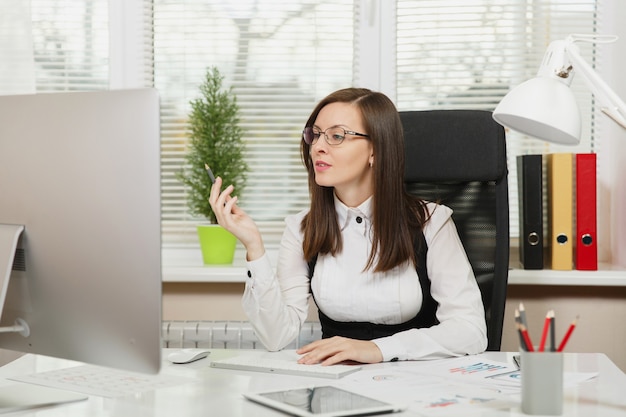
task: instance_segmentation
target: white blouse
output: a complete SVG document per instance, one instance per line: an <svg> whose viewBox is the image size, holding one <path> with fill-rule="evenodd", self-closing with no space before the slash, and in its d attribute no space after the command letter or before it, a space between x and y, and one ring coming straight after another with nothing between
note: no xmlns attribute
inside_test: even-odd
<svg viewBox="0 0 626 417"><path fill-rule="evenodd" d="M330 318L337 321L363 321L384 324L399 324L411 319L419 312L423 299L417 272L411 263L399 266L388 272L380 273L364 270L372 246L371 215L371 198L356 208L349 208L335 198L335 203L343 241L343 251L336 256L318 256L313 279L310 283L307 262L303 259L301 221L307 211L287 217L279 254L276 275L267 255L248 263L248 276L242 302L243 308L262 343L269 350L279 350L298 337L301 325L307 318L310 293L309 288L313 291L317 305ZM445 206L429 203L428 208L431 216L423 228L428 248L427 257L427 269L431 284L431 294L438 304L436 315L440 323L429 328L407 330L388 337L373 340L382 352L384 362L393 359L406 360L431 359L479 353L485 350L487 345L485 317L480 292L468 260L451 217L452 210Z"/></svg>

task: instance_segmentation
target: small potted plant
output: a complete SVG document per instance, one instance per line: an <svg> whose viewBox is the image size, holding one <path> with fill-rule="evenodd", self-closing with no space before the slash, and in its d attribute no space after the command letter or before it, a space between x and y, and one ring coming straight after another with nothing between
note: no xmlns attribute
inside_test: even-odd
<svg viewBox="0 0 626 417"><path fill-rule="evenodd" d="M227 89L223 86L223 77L217 68L211 67L206 70L205 79L199 87L200 96L190 101L191 109L189 116L189 140L186 158L186 167L178 173L179 180L188 186L187 203L192 215L206 218L209 224L199 224L197 228L204 264L217 264L232 263L236 242L235 237L218 225L208 200L212 183L205 168L206 163L215 174L221 176L224 185L233 184L238 196L245 189L248 166L244 158L243 130L239 124L239 108L236 97L232 91L232 87Z"/></svg>

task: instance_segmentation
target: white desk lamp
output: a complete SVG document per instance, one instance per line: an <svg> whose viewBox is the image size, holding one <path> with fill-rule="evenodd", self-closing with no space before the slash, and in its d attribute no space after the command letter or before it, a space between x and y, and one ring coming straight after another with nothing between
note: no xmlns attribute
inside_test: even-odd
<svg viewBox="0 0 626 417"><path fill-rule="evenodd" d="M602 111L626 130L626 105L617 95L600 77L597 73L581 56L576 41L598 43L615 42L617 36L577 35L570 35L565 40L553 41L548 47L536 77L521 84L509 92L501 101L493 112L494 120L504 126L528 135L547 141L561 144L576 145L580 142L581 121L580 112L574 95L569 87L575 71L580 74L602 107Z"/></svg>

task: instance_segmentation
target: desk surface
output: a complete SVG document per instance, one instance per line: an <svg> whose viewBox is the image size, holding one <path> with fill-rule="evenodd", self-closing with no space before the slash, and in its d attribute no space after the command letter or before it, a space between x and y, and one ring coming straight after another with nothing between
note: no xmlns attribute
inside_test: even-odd
<svg viewBox="0 0 626 417"><path fill-rule="evenodd" d="M417 393L408 398L410 409L396 416L447 415L498 416L523 416L519 408L520 396L518 392L508 392L500 402L483 405L468 397L465 405L453 404L430 408L426 414L423 407L414 402L418 396L429 390L443 398L458 396L459 385L441 380L433 384L432 377L422 378L419 374L419 367L433 362L401 362L367 365L360 371L336 381L322 379L219 369L209 367L211 357L215 359L235 354L247 354L247 351L214 350L209 358L185 365L174 365L164 360L160 376L177 381L172 385L138 394L109 398L92 395L85 401L46 408L31 412L20 412L19 416L35 416L39 417L62 416L66 417L79 416L131 416L135 417L208 416L246 417L251 416L283 416L284 414L246 400L240 394L247 391L256 391L316 385L339 384L358 392L363 390L358 378L372 374L383 375L412 374L411 386L404 384L402 390ZM579 373L598 373L595 378L565 388L564 416L626 416L626 375L603 354L567 354L565 356L565 371ZM2 385L24 384L6 378L61 369L81 364L74 362L33 355L26 355L0 368L0 390ZM482 360L512 363L513 353L489 352L474 358ZM381 389L379 397L384 400L391 390ZM477 388L467 384L464 389L468 392ZM449 392L441 392L442 387Z"/></svg>

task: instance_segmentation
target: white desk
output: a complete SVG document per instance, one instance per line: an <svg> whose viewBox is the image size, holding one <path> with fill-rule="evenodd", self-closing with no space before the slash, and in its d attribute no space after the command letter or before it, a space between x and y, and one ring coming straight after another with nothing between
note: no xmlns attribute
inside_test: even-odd
<svg viewBox="0 0 626 417"><path fill-rule="evenodd" d="M254 391L333 383L334 380L289 376L252 372L247 372L210 368L208 358L186 365L172 365L164 360L161 374L167 377L188 378L188 382L144 393L115 398L91 396L85 401L46 408L30 412L20 412L19 416L35 416L39 417L62 416L66 417L79 416L125 416L140 417L145 416L164 417L181 416L202 417L217 416L221 417L280 416L285 415L243 399L241 392ZM577 372L598 372L597 378L565 389L564 416L599 417L626 416L626 375L603 354L565 354L565 370ZM0 368L0 386L18 383L4 379L8 377L52 370L78 365L74 362L33 355L26 355ZM431 415L514 416L523 416L519 408L519 395L509 395L508 404L500 409L476 406L459 414L459 408L446 410L440 409ZM398 370L410 365L409 361L364 366L366 371L392 369ZM490 352L480 356L495 361L510 362L513 354L501 352ZM235 354L245 354L246 351L213 350L210 357L217 358ZM423 415L409 410L397 416L412 416Z"/></svg>

